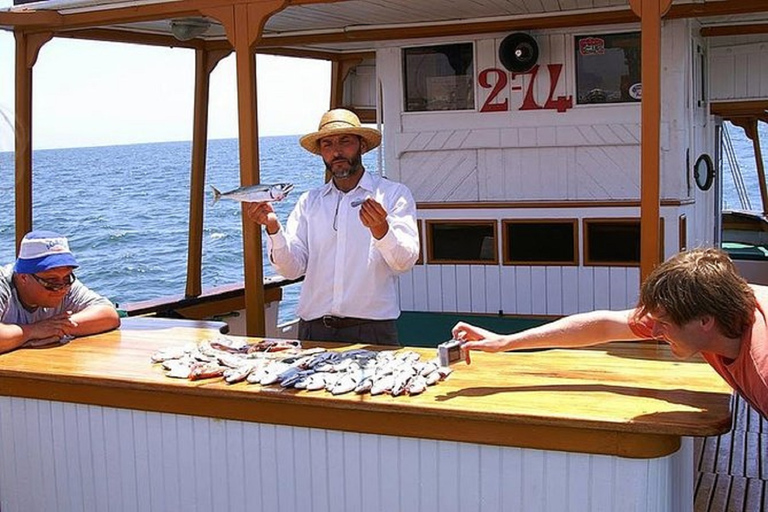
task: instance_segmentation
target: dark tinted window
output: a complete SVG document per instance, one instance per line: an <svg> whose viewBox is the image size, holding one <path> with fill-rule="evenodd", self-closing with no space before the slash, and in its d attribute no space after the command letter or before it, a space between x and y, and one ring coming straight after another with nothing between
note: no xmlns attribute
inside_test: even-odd
<svg viewBox="0 0 768 512"><path fill-rule="evenodd" d="M496 250L495 222L467 223L435 222L427 221L429 233L429 249L428 258L430 263L471 263L475 262L494 263L498 261Z"/></svg>
<svg viewBox="0 0 768 512"><path fill-rule="evenodd" d="M403 56L405 95L405 112L474 109L474 90L473 45L469 43L443 45L403 49Z"/></svg>
<svg viewBox="0 0 768 512"><path fill-rule="evenodd" d="M505 263L520 264L577 264L576 247L576 224L574 220L568 221L546 222L533 222L505 221Z"/></svg>
<svg viewBox="0 0 768 512"><path fill-rule="evenodd" d="M640 50L640 32L579 36L575 37L577 104L635 102L639 102L642 96Z"/></svg>
<svg viewBox="0 0 768 512"><path fill-rule="evenodd" d="M594 264L604 263L639 264L640 260L640 221L623 222L607 221L594 221L586 223L586 252L585 261Z"/></svg>

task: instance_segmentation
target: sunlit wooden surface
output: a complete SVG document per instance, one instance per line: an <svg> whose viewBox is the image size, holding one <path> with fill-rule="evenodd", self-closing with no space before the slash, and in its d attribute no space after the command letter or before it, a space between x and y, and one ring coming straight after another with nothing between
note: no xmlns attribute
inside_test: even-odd
<svg viewBox="0 0 768 512"><path fill-rule="evenodd" d="M728 430L731 422L729 389L704 362L677 362L663 344L615 343L598 348L499 354L472 353L472 365L456 364L452 376L418 396L332 395L323 391L311 392L242 383L228 385L219 378L195 382L166 378L160 366L151 364L150 355L157 349L220 336L217 323L151 319L126 319L119 331L75 340L64 346L35 350L23 349L0 356L0 391L2 395L319 428L469 442L638 457L657 457L676 451L681 436L717 435ZM433 349L414 349L427 359L435 356ZM327 343L328 348L350 347Z"/></svg>

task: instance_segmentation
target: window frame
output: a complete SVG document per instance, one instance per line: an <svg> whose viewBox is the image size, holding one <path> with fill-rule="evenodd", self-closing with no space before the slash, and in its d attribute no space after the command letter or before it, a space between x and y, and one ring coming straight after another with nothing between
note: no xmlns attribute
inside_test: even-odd
<svg viewBox="0 0 768 512"><path fill-rule="evenodd" d="M501 233L503 257L503 265L512 266L579 266L579 223L577 218L546 218L532 219L526 218L524 219L503 219ZM514 224L569 224L572 226L573 242L573 261L522 261L512 260L510 254L510 244L508 226Z"/></svg>
<svg viewBox="0 0 768 512"><path fill-rule="evenodd" d="M611 261L595 261L590 258L589 250L590 246L590 235L589 224L636 224L640 228L640 217L626 217L624 218L582 218L583 245L583 265L586 267L640 267L640 258L635 262ZM665 240L664 218L660 216L659 236L660 240L659 255L659 261L664 261L664 238ZM638 233L638 248L641 248L642 233Z"/></svg>
<svg viewBox="0 0 768 512"><path fill-rule="evenodd" d="M473 40L466 40L440 44L425 44L401 47L399 52L400 60L400 80L402 85L401 90L401 112L406 115L415 114L451 113L474 112L478 112L478 97L477 76L478 72L477 67L477 43ZM471 45L472 63L471 61L472 71L469 75L469 82L472 89L472 107L459 109L411 110L408 109L408 88L407 65L406 52L409 50L442 46L457 46L466 44Z"/></svg>
<svg viewBox="0 0 768 512"><path fill-rule="evenodd" d="M595 31L576 33L572 33L570 39L571 50L570 53L573 65L572 82L574 100L572 106L577 107L614 106L628 106L632 105L641 106L641 100L601 102L584 103L580 102L579 93L579 75L578 56L579 48L578 42L579 38L594 37L616 36L624 34L637 34L639 39L639 48L642 49L641 32L640 27L635 27L624 30L600 31ZM641 74L638 83L642 84L642 76ZM639 70L642 74L642 65L640 62Z"/></svg>
<svg viewBox="0 0 768 512"><path fill-rule="evenodd" d="M427 247L426 256L426 263L430 265L499 265L498 234L498 221L494 219L426 219L425 226ZM494 241L493 246L493 258L489 260L459 260L435 259L434 250L434 243L432 225L470 225L491 227Z"/></svg>

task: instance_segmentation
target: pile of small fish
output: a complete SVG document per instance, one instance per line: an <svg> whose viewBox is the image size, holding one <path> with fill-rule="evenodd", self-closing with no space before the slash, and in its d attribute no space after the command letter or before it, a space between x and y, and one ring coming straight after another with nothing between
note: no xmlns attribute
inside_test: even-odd
<svg viewBox="0 0 768 512"><path fill-rule="evenodd" d="M150 357L153 363L162 365L167 377L194 380L222 377L229 385L243 381L264 386L278 384L284 388L304 389L311 391L323 389L335 395L351 392L375 395L388 393L394 396L420 394L428 387L446 378L452 370L439 364L439 359L421 361L418 353L409 350L397 351L392 350L380 351L357 349L334 351L318 348L302 349L299 341L266 339L254 345L234 338L220 337L211 340L158 350Z"/></svg>

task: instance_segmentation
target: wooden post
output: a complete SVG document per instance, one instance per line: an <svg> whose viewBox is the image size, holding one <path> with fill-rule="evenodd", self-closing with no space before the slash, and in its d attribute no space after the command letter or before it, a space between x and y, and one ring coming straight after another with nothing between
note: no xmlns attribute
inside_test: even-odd
<svg viewBox="0 0 768 512"><path fill-rule="evenodd" d="M263 0L265 1L210 9L210 13L221 22L236 53L236 65L238 101L239 154L240 158L240 180L242 187L260 182L258 146L257 105L255 46L262 34L264 23L271 14L285 7L287 0ZM250 336L264 336L266 331L262 255L262 240L260 227L247 219L243 205L242 213L244 261L246 320L246 334Z"/></svg>
<svg viewBox="0 0 768 512"><path fill-rule="evenodd" d="M630 0L631 9L641 18L642 85L641 126L641 237L640 279L642 283L660 262L660 134L661 112L661 18L668 11L672 0Z"/></svg>
<svg viewBox="0 0 768 512"><path fill-rule="evenodd" d="M204 209L205 176L206 172L207 136L210 74L221 59L230 54L232 50L212 50L196 49L195 88L191 172L187 270L186 289L185 296L190 297L198 297L202 292L202 248Z"/></svg>
<svg viewBox="0 0 768 512"><path fill-rule="evenodd" d="M32 98L33 68L42 46L52 38L52 33L48 32L30 35L20 30L15 31L15 104L16 115L15 122L15 228L16 250L17 255L20 246L21 240L26 233L32 230L32 207L33 203L32 190Z"/></svg>

